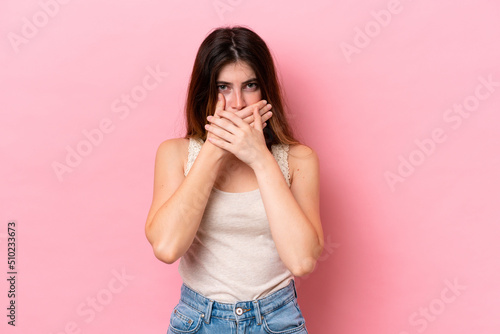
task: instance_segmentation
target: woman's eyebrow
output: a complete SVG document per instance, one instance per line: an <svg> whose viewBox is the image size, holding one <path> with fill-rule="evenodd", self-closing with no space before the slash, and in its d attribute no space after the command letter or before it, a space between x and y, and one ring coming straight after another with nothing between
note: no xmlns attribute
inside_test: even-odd
<svg viewBox="0 0 500 334"><path fill-rule="evenodd" d="M247 84L252 82L257 81L257 78L252 78L244 82L243 83L243 84ZM232 83L224 81L218 81L216 82L217 84L232 85Z"/></svg>

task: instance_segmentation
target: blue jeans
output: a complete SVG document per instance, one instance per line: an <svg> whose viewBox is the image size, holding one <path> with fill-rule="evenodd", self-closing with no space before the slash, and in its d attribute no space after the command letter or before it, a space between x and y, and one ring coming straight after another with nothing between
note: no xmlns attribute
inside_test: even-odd
<svg viewBox="0 0 500 334"><path fill-rule="evenodd" d="M186 285L182 283L180 300L171 313L169 328L167 334L203 334L207 333L226 334L252 334L256 333L279 334L307 334L304 318L297 302L297 294L293 278L289 285L263 298L251 301L239 301L235 303L221 303L207 298L191 289Z"/></svg>

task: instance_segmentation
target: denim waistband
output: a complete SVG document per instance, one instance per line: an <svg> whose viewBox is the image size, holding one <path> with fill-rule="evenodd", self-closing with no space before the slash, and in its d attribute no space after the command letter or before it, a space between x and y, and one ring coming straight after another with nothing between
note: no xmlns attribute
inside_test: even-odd
<svg viewBox="0 0 500 334"><path fill-rule="evenodd" d="M193 290L183 283L181 287L181 293L180 300L200 312L206 323L210 323L210 318L215 317L233 321L249 319L255 317L260 326L263 315L264 315L286 304L297 297L297 294L294 279L291 279L290 283L285 287L278 290L263 298L250 301L239 301L235 303L224 303L215 301L204 296Z"/></svg>

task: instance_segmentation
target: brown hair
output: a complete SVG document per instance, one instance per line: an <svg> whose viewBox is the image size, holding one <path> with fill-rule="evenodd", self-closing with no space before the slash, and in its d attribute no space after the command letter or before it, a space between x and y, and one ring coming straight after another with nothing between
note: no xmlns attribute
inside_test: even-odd
<svg viewBox="0 0 500 334"><path fill-rule="evenodd" d="M191 137L206 140L206 131L203 127L206 123L206 116L214 114L218 91L216 81L221 70L225 65L239 61L247 63L254 70L262 94L262 98L272 105L273 116L267 121L267 125L263 130L267 146L270 150L271 145L280 143L287 144L296 144L300 143L295 139L292 129L288 123L285 113L281 89L277 76L272 56L266 44L256 33L245 27L237 26L231 28L227 27L217 28L208 35L202 43L197 53L189 85L185 112L186 116L187 132L185 138Z"/></svg>

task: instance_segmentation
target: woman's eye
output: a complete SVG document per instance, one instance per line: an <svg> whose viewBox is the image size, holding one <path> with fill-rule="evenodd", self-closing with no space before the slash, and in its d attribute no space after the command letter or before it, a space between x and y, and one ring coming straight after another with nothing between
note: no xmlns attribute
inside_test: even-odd
<svg viewBox="0 0 500 334"><path fill-rule="evenodd" d="M252 90L257 89L258 87L257 83L250 83L246 85L248 86L247 87Z"/></svg>
<svg viewBox="0 0 500 334"><path fill-rule="evenodd" d="M228 87L225 85L219 85L218 88L220 90L224 90Z"/></svg>

